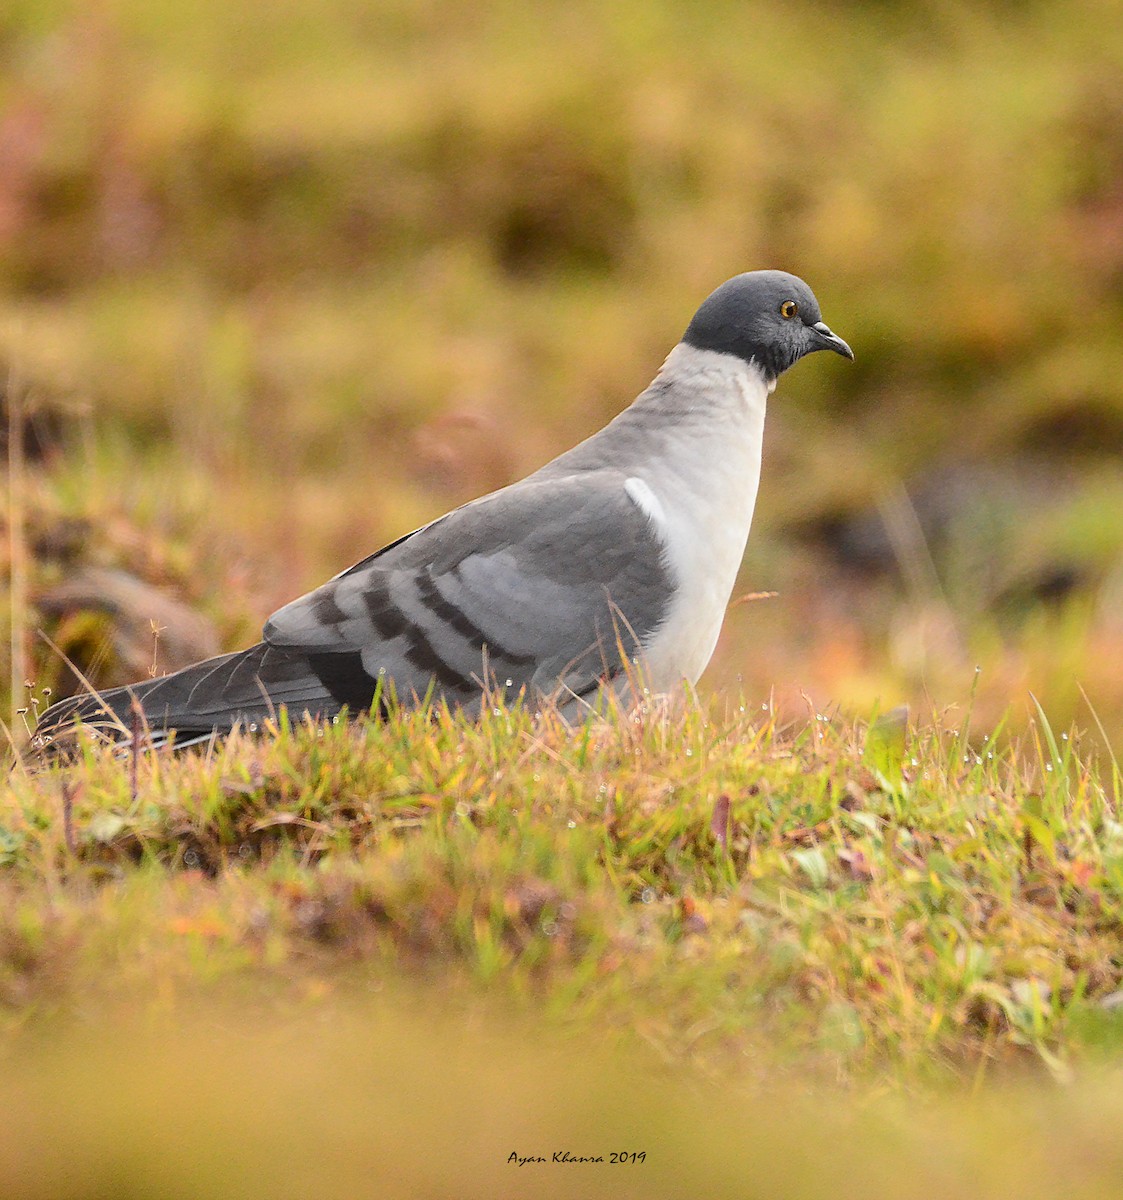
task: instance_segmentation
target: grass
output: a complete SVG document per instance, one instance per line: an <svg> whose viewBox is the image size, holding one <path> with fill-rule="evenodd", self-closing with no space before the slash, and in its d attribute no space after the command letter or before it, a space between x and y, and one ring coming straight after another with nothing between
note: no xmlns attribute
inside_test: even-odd
<svg viewBox="0 0 1123 1200"><path fill-rule="evenodd" d="M103 1028L56 1031L53 1044L24 1046L0 1079L0 1099L8 1115L0 1139L0 1166L12 1197L145 1196L325 1196L498 1196L755 1197L871 1196L876 1200L913 1195L1092 1199L1116 1196L1120 1168L1118 1074L1101 1075L1066 1093L1017 1088L954 1103L873 1097L858 1106L824 1102L776 1081L754 1092L695 1087L685 1093L641 1055L625 1062L519 1022L497 1025L479 1012L469 1027L448 1018L441 997L381 997L357 1006L339 1002L330 1021L317 1020L317 1002L306 1000L246 1034L244 1007L218 1005L173 1026L166 1016L144 1022L118 1012ZM604 1164L553 1164L552 1155L604 1155ZM641 1163L610 1164L611 1151L646 1155ZM510 1156L547 1158L518 1166Z"/></svg>
<svg viewBox="0 0 1123 1200"><path fill-rule="evenodd" d="M555 717L496 709L475 725L448 714L399 713L385 723L282 729L274 740L233 739L207 755L141 756L126 764L90 747L79 766L14 777L0 817L4 875L4 981L13 1023L40 1006L68 1008L112 979L171 989L247 977L290 989L308 963L341 979L436 980L453 994L488 995L563 1026L611 1030L610 1040L653 1045L661 1056L719 1076L743 1054L803 1065L811 1074L898 1085L980 1077L1014 1062L1036 1062L1063 1077L1116 1025L1109 1011L1123 971L1114 939L1123 904L1123 828L1117 820L1117 780L1084 761L1078 744L1037 717L1031 741L972 744L958 729L906 731L890 718L868 731L836 718L780 730L770 715L691 708L591 721L574 732Z"/></svg>
<svg viewBox="0 0 1123 1200"><path fill-rule="evenodd" d="M742 1194L747 1170L767 1195L821 1196L833 1171L873 1171L866 1195L902 1195L926 1185L990 1195L1106 1194L1117 1157L1114 1063L1121 1040L1123 861L1118 768L1034 711L1026 737L970 741L964 713L913 727L897 712L865 725L822 715L782 728L771 711L683 703L597 717L574 729L553 715L495 708L474 724L450 713L393 712L386 721L282 728L266 738L232 738L207 753L114 755L90 744L70 767L14 771L0 807L0 1025L4 1033L0 1164L25 1196L81 1194L69 1180L115 1180L127 1195L237 1195L251 1178L266 1195L300 1195L314 1169L319 1196L356 1195L356 1178L377 1178L381 1194L573 1194L556 1164L507 1167L508 1155L647 1150L651 1163L583 1177L582 1194L679 1195L686 1180L714 1195Z"/></svg>

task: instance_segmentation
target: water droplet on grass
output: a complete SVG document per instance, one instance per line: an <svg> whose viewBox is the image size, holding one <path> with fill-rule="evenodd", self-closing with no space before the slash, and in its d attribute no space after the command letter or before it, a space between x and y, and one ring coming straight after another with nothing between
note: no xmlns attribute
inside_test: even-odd
<svg viewBox="0 0 1123 1200"><path fill-rule="evenodd" d="M656 898L655 888L650 887L645 887L640 894L640 901L645 904L651 904Z"/></svg>

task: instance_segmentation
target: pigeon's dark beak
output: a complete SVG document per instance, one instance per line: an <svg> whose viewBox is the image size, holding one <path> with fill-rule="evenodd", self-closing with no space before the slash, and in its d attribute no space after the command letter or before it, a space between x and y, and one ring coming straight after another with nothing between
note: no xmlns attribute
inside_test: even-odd
<svg viewBox="0 0 1123 1200"><path fill-rule="evenodd" d="M853 361L855 356L849 345L842 339L833 333L829 327L821 321L808 327L813 336L813 350L831 350Z"/></svg>

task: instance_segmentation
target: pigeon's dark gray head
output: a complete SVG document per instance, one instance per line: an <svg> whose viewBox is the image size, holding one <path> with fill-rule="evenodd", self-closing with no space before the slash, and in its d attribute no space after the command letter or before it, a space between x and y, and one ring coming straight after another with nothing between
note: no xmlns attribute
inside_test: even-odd
<svg viewBox="0 0 1123 1200"><path fill-rule="evenodd" d="M685 343L696 348L732 354L748 362L756 362L771 382L805 355L820 350L831 350L853 360L851 348L823 323L818 302L808 285L796 276L778 270L763 270L741 274L724 283L706 299L695 314L683 338Z"/></svg>

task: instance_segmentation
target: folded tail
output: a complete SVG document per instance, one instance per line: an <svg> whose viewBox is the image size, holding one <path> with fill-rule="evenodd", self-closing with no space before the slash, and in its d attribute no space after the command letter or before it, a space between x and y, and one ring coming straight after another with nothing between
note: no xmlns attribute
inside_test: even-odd
<svg viewBox="0 0 1123 1200"><path fill-rule="evenodd" d="M297 720L305 714L322 719L336 715L345 703L355 712L369 707L374 695L374 681L362 673L363 687L355 686L353 666L346 655L308 655L260 643L248 649L201 662L173 674L102 692L71 697L51 706L38 721L32 745L46 751L79 723L102 732L111 741L126 741L138 728L157 745L169 740L173 733L179 746L231 731L236 726L255 729L284 708Z"/></svg>

